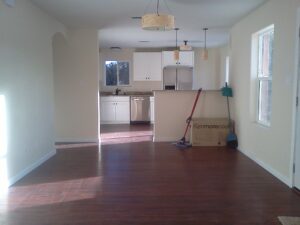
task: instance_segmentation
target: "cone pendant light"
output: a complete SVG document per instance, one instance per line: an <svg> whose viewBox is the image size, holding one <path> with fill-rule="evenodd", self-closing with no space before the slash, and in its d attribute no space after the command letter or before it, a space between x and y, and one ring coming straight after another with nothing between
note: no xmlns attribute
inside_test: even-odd
<svg viewBox="0 0 300 225"><path fill-rule="evenodd" d="M179 28L175 28L176 34L176 47L174 51L174 59L177 63L179 60L179 56L178 41L178 32Z"/></svg>
<svg viewBox="0 0 300 225"><path fill-rule="evenodd" d="M203 31L204 29L204 45L205 45L203 50L201 58L204 60L208 60L208 56L207 43L207 32L208 28L204 28Z"/></svg>

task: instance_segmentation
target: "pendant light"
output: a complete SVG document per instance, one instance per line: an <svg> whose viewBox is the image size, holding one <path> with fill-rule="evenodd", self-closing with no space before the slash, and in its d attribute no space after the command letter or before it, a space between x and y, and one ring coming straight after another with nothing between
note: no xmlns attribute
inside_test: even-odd
<svg viewBox="0 0 300 225"><path fill-rule="evenodd" d="M178 41L178 32L179 28L175 28L176 36L176 47L174 51L174 59L177 63L179 60L179 56Z"/></svg>
<svg viewBox="0 0 300 225"><path fill-rule="evenodd" d="M180 51L191 51L192 50L192 46L188 45L188 41L186 40L184 40L184 44L180 46Z"/></svg>
<svg viewBox="0 0 300 225"><path fill-rule="evenodd" d="M175 19L173 15L165 14L160 14L159 12L159 8L160 0L157 0L156 9L156 13L144 14L142 17L142 29L147 30L153 30L162 31L173 30L175 26Z"/></svg>
<svg viewBox="0 0 300 225"><path fill-rule="evenodd" d="M208 56L207 43L207 34L208 28L204 28L203 31L204 29L204 40L205 38L204 42L204 46L205 44L203 52L202 53L202 59L204 60L208 60Z"/></svg>

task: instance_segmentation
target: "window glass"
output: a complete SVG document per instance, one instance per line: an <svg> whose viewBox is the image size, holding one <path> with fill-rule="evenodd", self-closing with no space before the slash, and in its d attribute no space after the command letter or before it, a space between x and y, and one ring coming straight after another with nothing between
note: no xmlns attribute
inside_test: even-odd
<svg viewBox="0 0 300 225"><path fill-rule="evenodd" d="M275 31L271 30L270 31L263 33L259 35L259 61L258 66L259 64L258 72L258 76L263 77L267 77L272 76L272 66L273 58L272 60L273 54L273 46L274 32Z"/></svg>
<svg viewBox="0 0 300 225"><path fill-rule="evenodd" d="M257 48L258 50L257 55L253 58L256 58L258 63L257 64L257 82L258 86L257 103L258 107L257 112L257 122L267 126L271 125L272 101L272 85L273 63L274 36L274 27L273 25L263 30L258 32L254 37L255 38L254 43L258 44Z"/></svg>
<svg viewBox="0 0 300 225"><path fill-rule="evenodd" d="M120 86L124 85L128 85L130 84L129 71L129 62L113 61L107 61L105 62L106 76L106 86L116 86L120 85Z"/></svg>
<svg viewBox="0 0 300 225"><path fill-rule="evenodd" d="M107 61L105 62L106 72L106 85L109 86L116 86L117 84L117 61Z"/></svg>
<svg viewBox="0 0 300 225"><path fill-rule="evenodd" d="M263 80L259 81L259 110L258 114L259 118L258 119L267 125L271 124L270 123L271 117L271 105L272 87L272 81L268 80Z"/></svg>
<svg viewBox="0 0 300 225"><path fill-rule="evenodd" d="M129 63L127 62L120 62L118 63L119 67L119 85L129 85Z"/></svg>

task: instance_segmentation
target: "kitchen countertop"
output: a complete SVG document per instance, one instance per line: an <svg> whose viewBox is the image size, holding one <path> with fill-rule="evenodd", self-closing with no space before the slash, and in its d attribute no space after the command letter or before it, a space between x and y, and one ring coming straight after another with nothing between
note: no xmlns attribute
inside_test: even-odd
<svg viewBox="0 0 300 225"><path fill-rule="evenodd" d="M114 94L112 93L114 92L100 92L100 96L153 96L153 92L137 92L129 91L127 92L123 92L118 95Z"/></svg>

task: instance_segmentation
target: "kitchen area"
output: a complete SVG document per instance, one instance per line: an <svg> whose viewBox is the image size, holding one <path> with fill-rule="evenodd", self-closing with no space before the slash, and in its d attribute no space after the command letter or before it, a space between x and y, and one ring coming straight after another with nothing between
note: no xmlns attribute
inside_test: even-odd
<svg viewBox="0 0 300 225"><path fill-rule="evenodd" d="M101 89L100 94L100 132L103 133L107 129L111 130L114 129L116 133L127 127L127 130L139 130L143 127L144 131L152 131L155 121L155 111L154 90L192 90L193 86L193 77L194 55L193 51L180 52L180 61L176 61L173 55L173 51L155 51L148 49L145 51L129 49L105 49L100 52L100 64L104 67L100 68L103 73L102 79L100 82Z"/></svg>
<svg viewBox="0 0 300 225"><path fill-rule="evenodd" d="M170 93L190 91L197 90L200 86L207 90L218 90L222 85L222 79L220 66L221 67L226 65L220 65L223 61L222 56L226 54L227 47L210 50L210 59L206 61L201 59L201 53L202 49L197 49L186 51L179 51L179 60L174 59L174 51L171 49L156 49L112 48L100 49L100 129L100 133L102 141L110 138L123 139L130 139L130 141L138 136L143 137L147 136L149 140L153 138L153 132L156 122L155 116L156 112L155 95L156 91L164 91ZM195 59L199 62L195 67ZM210 76L207 80L207 74ZM206 73L204 77L202 74Z"/></svg>

